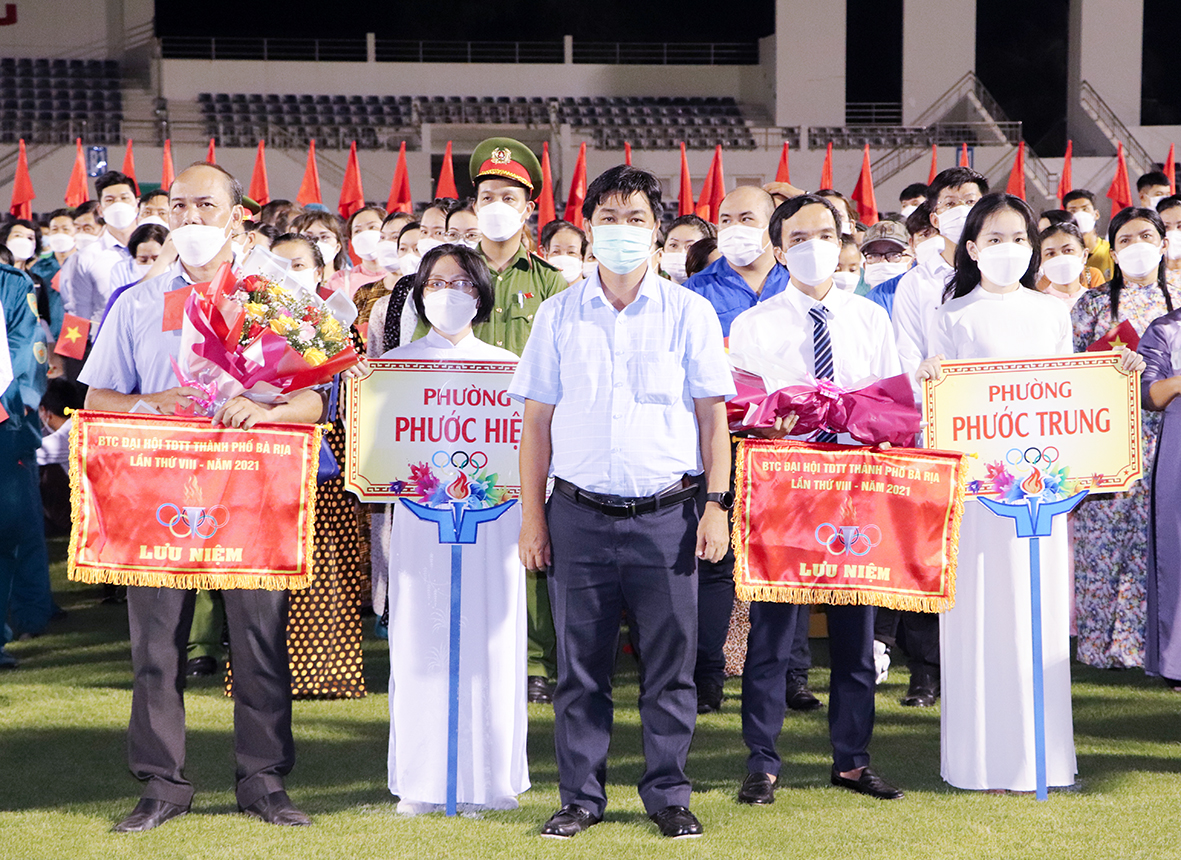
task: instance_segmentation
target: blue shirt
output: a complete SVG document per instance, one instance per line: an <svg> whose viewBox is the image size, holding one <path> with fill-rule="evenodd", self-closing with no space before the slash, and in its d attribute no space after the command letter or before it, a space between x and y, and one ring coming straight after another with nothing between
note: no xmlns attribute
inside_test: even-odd
<svg viewBox="0 0 1181 860"><path fill-rule="evenodd" d="M722 256L701 271L689 278L682 286L706 298L713 307L721 324L723 337L728 337L732 321L742 312L782 292L789 283L789 272L777 262L766 276L761 293L756 293Z"/></svg>
<svg viewBox="0 0 1181 860"><path fill-rule="evenodd" d="M868 292L865 297L869 299L885 309L892 319L894 297L899 282L906 273L905 272L879 284Z"/></svg>
<svg viewBox="0 0 1181 860"><path fill-rule="evenodd" d="M0 401L9 417L0 423L0 432L19 434L4 440L16 451L33 451L41 445L40 422L36 411L46 387L48 351L38 315L32 281L26 274L11 266L0 264L0 296L13 377L0 396Z"/></svg>
<svg viewBox="0 0 1181 860"><path fill-rule="evenodd" d="M509 390L511 397L554 405L551 432L553 474L589 491L635 497L657 493L687 473L701 473L702 469L694 400L735 395L735 389L716 314L701 297L647 270L634 300L620 312L605 297L598 272L541 303Z"/></svg>

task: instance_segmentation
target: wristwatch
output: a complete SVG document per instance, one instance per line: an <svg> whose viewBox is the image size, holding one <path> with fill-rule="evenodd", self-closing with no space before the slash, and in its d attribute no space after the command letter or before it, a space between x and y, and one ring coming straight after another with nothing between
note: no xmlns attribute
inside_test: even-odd
<svg viewBox="0 0 1181 860"><path fill-rule="evenodd" d="M721 492L707 493L706 498L706 502L715 502L724 510L728 511L732 509L734 503L735 497L733 493L729 491Z"/></svg>

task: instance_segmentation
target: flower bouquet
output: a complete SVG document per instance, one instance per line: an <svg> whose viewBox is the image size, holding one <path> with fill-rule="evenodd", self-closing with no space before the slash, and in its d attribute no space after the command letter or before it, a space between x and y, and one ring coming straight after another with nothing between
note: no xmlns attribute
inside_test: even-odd
<svg viewBox="0 0 1181 860"><path fill-rule="evenodd" d="M351 342L348 327L357 314L350 301L327 301L286 276L285 266L268 254L269 259L238 281L226 263L209 283L195 286L185 303L180 360L173 364L179 383L199 389L203 394L195 399L191 414L212 415L230 399L241 394L263 403L284 402L291 393L324 383L361 360Z"/></svg>

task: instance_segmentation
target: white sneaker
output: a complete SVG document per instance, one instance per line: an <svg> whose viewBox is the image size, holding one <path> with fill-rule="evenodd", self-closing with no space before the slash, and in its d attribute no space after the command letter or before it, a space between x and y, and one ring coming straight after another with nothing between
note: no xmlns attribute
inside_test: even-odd
<svg viewBox="0 0 1181 860"><path fill-rule="evenodd" d="M891 661L890 656L885 643L875 639L873 646L874 663L876 672L876 676L875 685L882 685L888 678L888 674Z"/></svg>

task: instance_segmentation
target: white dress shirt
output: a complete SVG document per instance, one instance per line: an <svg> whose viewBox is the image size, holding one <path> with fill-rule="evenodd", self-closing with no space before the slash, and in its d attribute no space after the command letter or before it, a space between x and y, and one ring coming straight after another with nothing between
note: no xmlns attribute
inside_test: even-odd
<svg viewBox="0 0 1181 860"><path fill-rule="evenodd" d="M424 337L387 351L380 357L384 359L406 359L492 361L517 363L518 357L510 351L481 341L470 332L455 345L432 328Z"/></svg>
<svg viewBox="0 0 1181 860"><path fill-rule="evenodd" d="M634 300L620 312L605 297L598 272L542 303L508 393L515 398L555 405L551 427L552 474L588 491L634 497L654 494L687 474L702 473L694 399L734 396L736 390L726 358L718 317L710 303L698 295L647 270Z"/></svg>
<svg viewBox="0 0 1181 860"><path fill-rule="evenodd" d="M892 321L899 355L903 369L912 379L922 360L938 353L929 349L930 337L936 310L942 305L944 288L955 269L940 254L936 254L921 265L914 267L904 274L898 283L893 304Z"/></svg>
<svg viewBox="0 0 1181 860"><path fill-rule="evenodd" d="M882 307L866 298L832 287L819 303L790 283L783 292L740 314L733 322L729 339L730 359L734 366L763 375L769 392L791 385L812 384L815 380L812 308L818 306L825 308L833 360L833 383L844 390L856 390L881 379L895 376L902 372L889 317ZM838 434L837 443L851 445L862 444L847 434Z"/></svg>
<svg viewBox="0 0 1181 860"><path fill-rule="evenodd" d="M111 273L119 263L132 258L129 249L105 228L95 243L68 258L62 269L59 283L66 312L91 321L90 338L94 339L112 290Z"/></svg>
<svg viewBox="0 0 1181 860"><path fill-rule="evenodd" d="M56 464L60 465L69 473L69 436L72 423L72 418L67 418L60 428L42 437L42 446L36 451L37 463L42 466Z"/></svg>
<svg viewBox="0 0 1181 860"><path fill-rule="evenodd" d="M941 354L947 359L998 359L1031 356L1068 355L1073 352L1071 320L1064 301L1025 287L1003 294L992 293L978 285L970 294L949 301L938 309L931 335L932 354Z"/></svg>

